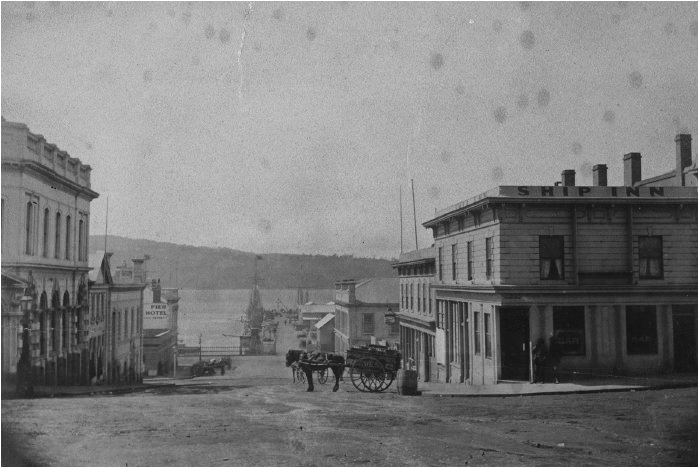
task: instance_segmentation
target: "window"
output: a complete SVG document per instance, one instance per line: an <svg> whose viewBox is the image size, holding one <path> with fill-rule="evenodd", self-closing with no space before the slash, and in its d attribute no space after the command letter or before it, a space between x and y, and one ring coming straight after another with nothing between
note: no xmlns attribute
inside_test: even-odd
<svg viewBox="0 0 698 468"><path fill-rule="evenodd" d="M50 217L50 213L48 208L44 209L43 230L43 244L42 255L47 258L49 254L49 233Z"/></svg>
<svg viewBox="0 0 698 468"><path fill-rule="evenodd" d="M35 203L31 201L28 201L26 207L26 224L25 253L28 255L34 255L33 243L35 226Z"/></svg>
<svg viewBox="0 0 698 468"><path fill-rule="evenodd" d="M405 291L405 285L403 284L400 285L401 291L401 308L405 308L405 302L404 298L405 294L404 289Z"/></svg>
<svg viewBox="0 0 698 468"><path fill-rule="evenodd" d="M427 288L428 298L428 311L430 316L431 316L432 310L431 304L432 305L431 301L430 292L430 288Z"/></svg>
<svg viewBox="0 0 698 468"><path fill-rule="evenodd" d="M472 281L473 277L473 245L472 241L468 241L467 244L467 279Z"/></svg>
<svg viewBox="0 0 698 468"><path fill-rule="evenodd" d="M663 261L662 236L638 236L639 258L639 277L642 279L661 279L663 276Z"/></svg>
<svg viewBox="0 0 698 468"><path fill-rule="evenodd" d="M421 310L421 287L419 283L416 284L417 294L417 311L420 312Z"/></svg>
<svg viewBox="0 0 698 468"><path fill-rule="evenodd" d="M439 281L443 281L443 266L442 262L443 258L443 248L439 246L438 251L438 277Z"/></svg>
<svg viewBox="0 0 698 468"><path fill-rule="evenodd" d="M55 233L54 256L56 258L60 258L60 242L61 234L60 236L61 228L61 214L56 212L55 225Z"/></svg>
<svg viewBox="0 0 698 468"><path fill-rule="evenodd" d="M80 218L78 225L78 261L85 261L84 246L84 221Z"/></svg>
<svg viewBox="0 0 698 468"><path fill-rule="evenodd" d="M485 342L485 357L492 358L492 347L491 332L492 328L491 319L491 313L484 313L484 320Z"/></svg>
<svg viewBox="0 0 698 468"><path fill-rule="evenodd" d="M452 257L452 280L456 281L457 277L457 246L458 245L454 244L451 247L452 253L451 251Z"/></svg>
<svg viewBox="0 0 698 468"><path fill-rule="evenodd" d="M363 315L362 328L362 332L365 334L373 334L374 332L374 314L372 313L364 313Z"/></svg>
<svg viewBox="0 0 698 468"><path fill-rule="evenodd" d="M392 324L390 324L389 334L392 335L398 335L400 332L400 328L399 321L395 320Z"/></svg>
<svg viewBox="0 0 698 468"><path fill-rule="evenodd" d="M569 306L561 307L555 306L553 309L553 323L554 335L562 355L577 356L585 356L585 310L583 306Z"/></svg>
<svg viewBox="0 0 698 468"><path fill-rule="evenodd" d="M449 235L450 233L450 220L443 223L443 231L444 235Z"/></svg>
<svg viewBox="0 0 698 468"><path fill-rule="evenodd" d="M481 334L480 321L480 312L475 311L473 315L474 325L473 323L474 335L474 354L481 354L481 339L480 332Z"/></svg>
<svg viewBox="0 0 698 468"><path fill-rule="evenodd" d="M492 236L485 239L486 255L486 278L491 279L493 275L493 240Z"/></svg>
<svg viewBox="0 0 698 468"><path fill-rule="evenodd" d="M458 231L463 231L464 229L464 218L465 217L461 216L457 218L457 221Z"/></svg>
<svg viewBox="0 0 698 468"><path fill-rule="evenodd" d="M413 283L410 283L409 288L410 293L409 294L409 309L412 310L413 310L414 304L414 292Z"/></svg>
<svg viewBox="0 0 698 468"><path fill-rule="evenodd" d="M655 306L626 306L626 332L627 354L657 354L658 350L657 341L657 329L656 310Z"/></svg>
<svg viewBox="0 0 698 468"><path fill-rule="evenodd" d="M422 296L423 304L422 311L425 312L427 311L427 302L426 298L427 292L427 285L428 284L424 283L422 285L423 290L422 292Z"/></svg>
<svg viewBox="0 0 698 468"><path fill-rule="evenodd" d="M563 236L539 236L540 279L547 280L555 280L564 279L564 240Z"/></svg>
<svg viewBox="0 0 698 468"><path fill-rule="evenodd" d="M436 326L441 329L445 329L445 321L444 302L442 301L437 301L437 322Z"/></svg>
<svg viewBox="0 0 698 468"><path fill-rule="evenodd" d="M65 259L70 261L71 247L71 216L66 216L66 220L65 251Z"/></svg>

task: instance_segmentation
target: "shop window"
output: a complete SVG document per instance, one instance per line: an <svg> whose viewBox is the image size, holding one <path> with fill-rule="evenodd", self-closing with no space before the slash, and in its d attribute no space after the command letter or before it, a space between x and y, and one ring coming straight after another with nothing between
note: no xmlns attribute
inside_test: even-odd
<svg viewBox="0 0 698 468"><path fill-rule="evenodd" d="M553 325L555 337L562 355L577 356L585 356L585 311L583 306L575 307L570 306L560 307L553 307Z"/></svg>
<svg viewBox="0 0 698 468"><path fill-rule="evenodd" d="M564 240L563 236L539 236L539 250L540 272L540 279L545 280L557 280L564 279Z"/></svg>
<svg viewBox="0 0 698 468"><path fill-rule="evenodd" d="M492 345L491 332L492 328L491 319L491 313L484 313L484 321L485 343L485 357L492 358Z"/></svg>
<svg viewBox="0 0 698 468"><path fill-rule="evenodd" d="M473 315L474 325L473 323L474 337L474 354L481 354L481 339L480 316L480 312L475 311Z"/></svg>
<svg viewBox="0 0 698 468"><path fill-rule="evenodd" d="M626 332L627 354L657 354L658 350L657 339L657 325L656 310L655 306L626 306Z"/></svg>
<svg viewBox="0 0 698 468"><path fill-rule="evenodd" d="M362 328L362 332L365 334L373 334L375 329L374 324L374 314L372 313L364 313L363 315Z"/></svg>
<svg viewBox="0 0 698 468"><path fill-rule="evenodd" d="M639 275L641 279L661 279L663 276L663 258L662 236L638 236L639 258Z"/></svg>

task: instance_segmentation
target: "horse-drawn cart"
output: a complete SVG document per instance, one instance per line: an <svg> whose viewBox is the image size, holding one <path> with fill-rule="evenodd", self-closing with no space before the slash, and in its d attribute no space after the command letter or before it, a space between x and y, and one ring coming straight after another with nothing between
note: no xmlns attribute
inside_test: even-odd
<svg viewBox="0 0 698 468"><path fill-rule="evenodd" d="M387 389L392 383L395 378L400 367L401 359L401 355L398 351L389 349L385 346L373 345L354 347L347 350L346 355L346 363L350 370L350 377L353 384L358 390L365 392L381 392Z"/></svg>

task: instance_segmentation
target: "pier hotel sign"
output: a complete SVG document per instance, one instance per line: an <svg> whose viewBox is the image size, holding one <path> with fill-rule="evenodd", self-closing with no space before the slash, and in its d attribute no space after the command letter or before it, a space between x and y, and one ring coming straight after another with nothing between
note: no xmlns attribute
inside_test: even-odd
<svg viewBox="0 0 698 468"><path fill-rule="evenodd" d="M168 305L165 303L153 303L149 304L144 304L144 318L143 329L165 329L169 328L169 316Z"/></svg>

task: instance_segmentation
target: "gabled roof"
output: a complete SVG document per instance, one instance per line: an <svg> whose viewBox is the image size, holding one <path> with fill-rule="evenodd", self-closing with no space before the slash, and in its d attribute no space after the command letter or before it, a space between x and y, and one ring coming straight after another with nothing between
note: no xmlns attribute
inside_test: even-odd
<svg viewBox="0 0 698 468"><path fill-rule="evenodd" d="M329 322L334 319L335 315L333 314L328 314L315 324L314 323L313 327L319 329L326 325Z"/></svg>
<svg viewBox="0 0 698 468"><path fill-rule="evenodd" d="M110 261L111 253L106 253L103 251L98 251L95 253L89 254L88 261L88 266L91 268L88 274L89 281L100 284L114 284L114 282L111 274Z"/></svg>

